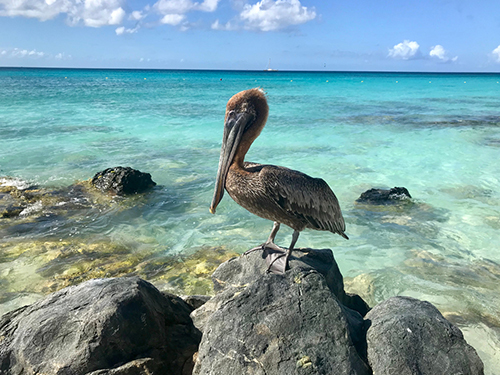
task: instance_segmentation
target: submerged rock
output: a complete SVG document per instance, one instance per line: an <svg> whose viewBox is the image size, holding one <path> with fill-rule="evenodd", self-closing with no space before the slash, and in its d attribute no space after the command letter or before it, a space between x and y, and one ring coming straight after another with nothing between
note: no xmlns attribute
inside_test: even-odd
<svg viewBox="0 0 500 375"><path fill-rule="evenodd" d="M103 192L110 192L119 195L142 193L155 186L156 184L151 178L150 173L144 173L129 167L125 167L117 166L119 167L109 168L97 173L91 180L92 185Z"/></svg>
<svg viewBox="0 0 500 375"><path fill-rule="evenodd" d="M484 373L483 364L476 352L464 339L461 331L445 319L431 303L407 297L393 297L376 306L366 315L366 319L370 326L367 332L367 348L368 360L374 374L381 375L406 374L417 375L432 375L436 374L449 375L461 374L468 375L480 375Z"/></svg>
<svg viewBox="0 0 500 375"><path fill-rule="evenodd" d="M268 274L262 257L257 252L231 260L221 265L213 275L214 287L219 293L191 314L196 326L203 329L203 336L193 374L301 374L305 373L322 374L371 374L370 370L365 361L366 352L363 319L359 313L343 305L335 293L350 301L341 286L342 278L330 250L311 251L305 255L299 252L290 263L291 270L284 275Z"/></svg>
<svg viewBox="0 0 500 375"><path fill-rule="evenodd" d="M406 188L402 187L395 187L388 190L386 189L377 189L373 188L366 191L355 201L361 203L380 205L394 204L399 202L408 200L412 198L409 192Z"/></svg>
<svg viewBox="0 0 500 375"><path fill-rule="evenodd" d="M189 315L191 308L179 298L172 295L163 295L151 284L136 277L129 278L96 279L53 293L41 301L4 315L0 321L0 373L6 375L39 373L47 374L132 374L161 373L180 375L189 373L192 366L192 357L197 348L201 334L193 325Z"/></svg>
<svg viewBox="0 0 500 375"><path fill-rule="evenodd" d="M180 295L213 295L214 291L211 276L220 264L238 255L238 254L224 247L210 247L206 246L198 249L192 254L171 256L169 255L147 260L136 267L138 275L154 282L161 290Z"/></svg>
<svg viewBox="0 0 500 375"><path fill-rule="evenodd" d="M222 247L204 247L190 254L182 255L159 254L149 249L138 249L134 246L106 240L84 241L78 238L66 240L31 240L4 242L0 243L0 263L15 262L16 266L9 270L0 272L0 302L14 301L11 309L24 305L21 301L15 302L17 296L27 293L46 295L66 287L79 284L90 279L116 277L135 275L154 283L160 290L180 295L213 295L212 272L222 263L238 254ZM0 316L3 311L0 305Z"/></svg>

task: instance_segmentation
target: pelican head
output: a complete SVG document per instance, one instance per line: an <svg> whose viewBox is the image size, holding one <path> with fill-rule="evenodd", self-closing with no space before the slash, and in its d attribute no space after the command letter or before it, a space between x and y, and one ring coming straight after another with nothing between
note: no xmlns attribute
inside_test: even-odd
<svg viewBox="0 0 500 375"><path fill-rule="evenodd" d="M265 124L268 114L268 106L264 91L260 88L256 88L240 92L232 97L227 103L225 116L223 137L218 168L213 199L210 208L210 212L214 214L217 206L223 197L226 179L230 166L235 162L238 166L242 166L245 155L253 141L257 138Z"/></svg>

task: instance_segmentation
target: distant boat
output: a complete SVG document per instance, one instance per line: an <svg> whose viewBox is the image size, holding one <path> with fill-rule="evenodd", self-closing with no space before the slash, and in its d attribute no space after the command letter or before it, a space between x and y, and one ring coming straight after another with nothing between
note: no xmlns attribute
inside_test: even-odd
<svg viewBox="0 0 500 375"><path fill-rule="evenodd" d="M270 67L271 61L271 60L270 58L268 64L267 69L263 70L265 71L270 72L278 71L277 69L273 69Z"/></svg>

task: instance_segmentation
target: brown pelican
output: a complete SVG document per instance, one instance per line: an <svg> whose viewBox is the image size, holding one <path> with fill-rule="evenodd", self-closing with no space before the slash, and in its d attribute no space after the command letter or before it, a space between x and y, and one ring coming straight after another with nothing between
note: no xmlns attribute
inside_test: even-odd
<svg viewBox="0 0 500 375"><path fill-rule="evenodd" d="M273 229L267 241L261 245L246 252L247 253L258 250L265 250L268 271L275 273L284 273L300 232L306 228L328 231L339 234L346 239L344 219L336 196L324 180L311 177L303 173L280 166L258 164L244 161L245 156L254 140L258 137L266 123L269 109L264 92L260 89L250 89L234 95L227 103L222 144L214 194L210 209L211 214L215 213L216 208L223 196L225 188L234 201L255 215L274 221ZM281 223L294 229L290 246L287 251L273 243Z"/></svg>

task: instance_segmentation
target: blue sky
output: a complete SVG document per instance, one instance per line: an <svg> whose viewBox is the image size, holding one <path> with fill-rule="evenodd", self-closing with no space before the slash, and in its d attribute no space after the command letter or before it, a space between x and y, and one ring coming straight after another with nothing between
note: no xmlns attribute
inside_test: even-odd
<svg viewBox="0 0 500 375"><path fill-rule="evenodd" d="M272 67L281 70L324 70L474 72L500 72L500 4L498 0L454 1L407 0L381 1L360 0L342 1L295 0L6 0L0 0L0 66L98 67L188 69L265 69L270 58Z"/></svg>

